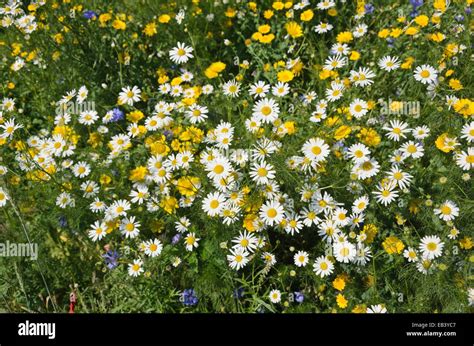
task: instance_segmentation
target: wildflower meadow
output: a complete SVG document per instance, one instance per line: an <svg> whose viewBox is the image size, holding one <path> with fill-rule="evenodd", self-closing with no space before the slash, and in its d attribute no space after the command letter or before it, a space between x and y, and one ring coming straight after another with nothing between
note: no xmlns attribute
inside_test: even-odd
<svg viewBox="0 0 474 346"><path fill-rule="evenodd" d="M409 313L474 312L473 240L474 222L474 132L472 0L297 0L293 1L201 0L93 0L6 0L0 6L0 312L156 312Z"/></svg>

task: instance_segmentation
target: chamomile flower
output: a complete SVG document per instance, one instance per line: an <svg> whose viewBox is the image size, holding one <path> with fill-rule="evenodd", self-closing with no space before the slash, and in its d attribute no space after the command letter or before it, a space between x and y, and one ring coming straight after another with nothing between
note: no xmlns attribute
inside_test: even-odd
<svg viewBox="0 0 474 346"><path fill-rule="evenodd" d="M303 251L298 251L294 256L293 255L294 263L297 267L303 267L307 265L309 261L309 256L307 252Z"/></svg>
<svg viewBox="0 0 474 346"><path fill-rule="evenodd" d="M8 138L13 137L14 132L18 129L19 129L23 127L23 125L15 123L15 119L13 118L11 118L0 125L0 129L4 130L3 131L3 132L0 136L0 138Z"/></svg>
<svg viewBox="0 0 474 346"><path fill-rule="evenodd" d="M3 188L0 187L0 207L4 207L9 199L9 197Z"/></svg>
<svg viewBox="0 0 474 346"><path fill-rule="evenodd" d="M329 71L341 68L347 65L347 57L345 57L339 54L335 54L337 55L329 56L325 61L324 69L329 70Z"/></svg>
<svg viewBox="0 0 474 346"><path fill-rule="evenodd" d="M270 301L275 304L280 302L281 300L281 292L279 290L275 289L270 291L269 296Z"/></svg>
<svg viewBox="0 0 474 346"><path fill-rule="evenodd" d="M129 275L133 277L136 277L140 275L144 272L143 265L143 261L139 259L135 259L132 264L131 262L129 265L128 270Z"/></svg>
<svg viewBox="0 0 474 346"><path fill-rule="evenodd" d="M79 161L81 162L77 162L72 168L73 173L76 177L83 178L89 175L91 171L90 166L90 165L83 161Z"/></svg>
<svg viewBox="0 0 474 346"><path fill-rule="evenodd" d="M249 253L242 247L236 247L229 250L230 254L226 256L229 263L229 265L232 269L239 270L247 265L249 261L249 257L248 259Z"/></svg>
<svg viewBox="0 0 474 346"><path fill-rule="evenodd" d="M412 141L408 141L402 145L400 149L405 157L411 157L415 159L417 159L423 157L424 153L424 149L422 145L422 144Z"/></svg>
<svg viewBox="0 0 474 346"><path fill-rule="evenodd" d="M193 251L193 249L198 247L199 246L198 242L200 239L201 238L197 238L194 232L189 232L185 238L184 241L185 247L187 251Z"/></svg>
<svg viewBox="0 0 474 346"><path fill-rule="evenodd" d="M437 72L432 66L426 64L419 66L414 70L414 79L424 84L431 84L435 82L437 78L438 73Z"/></svg>
<svg viewBox="0 0 474 346"><path fill-rule="evenodd" d="M450 221L454 220L458 215L459 217L459 208L453 201L447 200L439 206L439 208L434 208L434 213L439 216L439 218L443 220L444 221Z"/></svg>
<svg viewBox="0 0 474 346"><path fill-rule="evenodd" d="M379 304L375 305L371 305L371 306L367 308L366 313L387 313L387 309L383 306Z"/></svg>
<svg viewBox="0 0 474 346"><path fill-rule="evenodd" d="M258 120L263 123L272 123L279 117L280 109L278 104L275 100L271 99L264 98L264 99L258 101L254 106L252 110L252 117Z"/></svg>
<svg viewBox="0 0 474 346"><path fill-rule="evenodd" d="M284 210L282 205L276 200L268 201L260 208L259 216L262 220L266 224L270 226L277 225L283 220L284 216Z"/></svg>
<svg viewBox="0 0 474 346"><path fill-rule="evenodd" d="M350 114L356 118L360 118L367 114L368 110L368 103L363 100L359 99L354 99L354 101L350 104L349 108Z"/></svg>
<svg viewBox="0 0 474 346"><path fill-rule="evenodd" d="M391 203L398 197L398 192L395 190L396 184L393 180L385 184L380 182L376 188L377 190L372 192L375 196L376 201L386 206Z"/></svg>
<svg viewBox="0 0 474 346"><path fill-rule="evenodd" d="M249 94L255 98L259 98L258 97L262 98L266 96L270 89L270 85L269 85L262 81L258 81L258 82L252 85L251 86L249 90Z"/></svg>
<svg viewBox="0 0 474 346"><path fill-rule="evenodd" d="M423 237L420 241L419 249L422 254L424 258L431 260L438 257L442 255L442 251L444 246L444 244L438 236L434 235L435 236L427 236Z"/></svg>
<svg viewBox="0 0 474 346"><path fill-rule="evenodd" d="M474 121L464 125L462 128L461 133L462 133L461 138L465 139L470 143L474 142Z"/></svg>
<svg viewBox="0 0 474 346"><path fill-rule="evenodd" d="M400 67L400 63L398 57L385 56L378 61L378 65L381 69L386 71L389 72L397 69Z"/></svg>
<svg viewBox="0 0 474 346"><path fill-rule="evenodd" d="M98 240L101 240L106 234L107 227L106 223L100 221L96 221L90 228L91 228L89 232L88 233L89 238L91 238L94 242Z"/></svg>
<svg viewBox="0 0 474 346"><path fill-rule="evenodd" d="M329 146L325 142L325 141L319 138L312 138L305 142L302 148L302 151L305 156L316 163L324 160L329 154Z"/></svg>
<svg viewBox="0 0 474 346"><path fill-rule="evenodd" d="M197 124L205 121L208 117L207 112L208 114L208 108L204 106L201 106L194 104L190 106L190 107L185 113L185 115L189 120L192 124Z"/></svg>
<svg viewBox="0 0 474 346"><path fill-rule="evenodd" d="M351 243L347 241L343 241L341 242L335 242L333 245L333 252L334 256L338 262L347 263L351 262L355 258L356 254L356 247Z"/></svg>
<svg viewBox="0 0 474 346"><path fill-rule="evenodd" d="M325 256L319 256L315 261L313 265L313 270L316 274L322 278L331 275L334 269L334 264Z"/></svg>
<svg viewBox="0 0 474 346"><path fill-rule="evenodd" d="M250 172L250 176L256 183L262 185L270 183L268 182L275 178L275 173L276 173L272 165L269 164L263 161L254 164Z"/></svg>
<svg viewBox="0 0 474 346"><path fill-rule="evenodd" d="M405 172L398 167L398 166L394 165L388 174L388 177L396 183L400 189L404 189L409 187L413 176L408 173Z"/></svg>
<svg viewBox="0 0 474 346"><path fill-rule="evenodd" d="M237 97L239 95L240 91L240 84L234 80L229 80L231 81L226 82L222 87L224 95L233 97Z"/></svg>
<svg viewBox="0 0 474 346"><path fill-rule="evenodd" d="M139 229L140 227L140 222L136 221L135 220L135 216L130 216L128 219L127 217L121 220L120 229L123 235L127 238L133 239L133 238L137 237L140 231Z"/></svg>
<svg viewBox="0 0 474 346"><path fill-rule="evenodd" d="M408 248L404 250L403 255L408 261L409 262L417 262L418 260L418 256L416 250L411 247L408 247Z"/></svg>
<svg viewBox="0 0 474 346"><path fill-rule="evenodd" d="M241 232L238 237L234 238L231 242L235 244L234 247L241 248L242 248L246 251L252 253L256 250L258 242L257 238L252 234L247 232L247 231L242 232L244 233Z"/></svg>
<svg viewBox="0 0 474 346"><path fill-rule="evenodd" d="M56 205L61 208L64 209L68 207L72 207L75 205L75 201L71 196L70 194L66 192L63 192L57 197L56 201ZM6 199L8 199L8 197L4 197L4 201ZM6 203L6 202L7 201L3 202Z"/></svg>
<svg viewBox="0 0 474 346"><path fill-rule="evenodd" d="M285 231L289 234L294 235L295 233L299 233L302 228L303 228L303 224L301 220L299 215L295 213L291 213L286 220Z"/></svg>
<svg viewBox="0 0 474 346"><path fill-rule="evenodd" d="M363 161L356 162L352 169L352 173L356 175L358 179L363 180L370 178L378 174L380 167L379 163L374 159L367 159Z"/></svg>
<svg viewBox="0 0 474 346"><path fill-rule="evenodd" d="M193 52L193 48L185 45L185 43L178 42L176 47L172 48L169 52L169 56L171 60L175 63L180 64L186 63L188 60L194 57L192 53Z"/></svg>
<svg viewBox="0 0 474 346"><path fill-rule="evenodd" d="M278 82L277 84L272 87L272 95L276 97L281 97L285 96L290 92L290 88L288 84L289 83L282 82Z"/></svg>
<svg viewBox="0 0 474 346"><path fill-rule="evenodd" d="M314 31L319 34L323 34L332 30L333 28L332 24L321 22L313 28Z"/></svg>
<svg viewBox="0 0 474 346"><path fill-rule="evenodd" d="M131 106L136 102L140 101L141 97L141 91L136 85L131 88L128 86L123 88L119 95L119 102L122 104L127 104Z"/></svg>
<svg viewBox="0 0 474 346"><path fill-rule="evenodd" d="M352 145L352 146L348 148L348 155L354 162L359 163L363 162L369 159L370 151L368 147L363 144L359 143L357 143Z"/></svg>
<svg viewBox="0 0 474 346"><path fill-rule="evenodd" d="M224 195L218 192L213 192L215 193L209 193L204 199L202 203L202 208L206 213L208 215L212 217L218 215L221 211L223 207L226 200Z"/></svg>
<svg viewBox="0 0 474 346"><path fill-rule="evenodd" d="M352 209L353 212L358 214L359 213L363 213L361 212L365 211L369 204L369 199L367 195L365 195L358 198L353 202Z"/></svg>
<svg viewBox="0 0 474 346"><path fill-rule="evenodd" d="M401 138L406 138L405 134L411 131L406 123L402 122L398 120L393 120L388 123L390 124L383 127L384 130L388 131L387 136L390 139L394 141L400 141Z"/></svg>
<svg viewBox="0 0 474 346"><path fill-rule="evenodd" d="M325 93L326 95L326 99L331 102L337 101L339 99L343 96L344 85L336 83L330 86L332 87L328 89L327 88Z"/></svg>
<svg viewBox="0 0 474 346"><path fill-rule="evenodd" d="M145 243L145 254L152 257L155 257L161 254L163 247L163 246L160 240L156 239L152 239L154 240L150 240Z"/></svg>
<svg viewBox="0 0 474 346"><path fill-rule="evenodd" d="M456 164L461 168L464 170L469 170L474 168L474 147L470 147L466 149L468 150L466 151L462 151L456 155L455 160L456 158Z"/></svg>
<svg viewBox="0 0 474 346"><path fill-rule="evenodd" d="M373 78L376 76L374 72L369 69L369 68L362 67L357 71L354 70L350 71L350 78L351 82L353 82L355 86L365 87L370 85L374 83Z"/></svg>
<svg viewBox="0 0 474 346"><path fill-rule="evenodd" d="M412 133L415 139L421 140L429 136L430 130L427 126L423 125L424 126L419 126L414 128L412 131Z"/></svg>

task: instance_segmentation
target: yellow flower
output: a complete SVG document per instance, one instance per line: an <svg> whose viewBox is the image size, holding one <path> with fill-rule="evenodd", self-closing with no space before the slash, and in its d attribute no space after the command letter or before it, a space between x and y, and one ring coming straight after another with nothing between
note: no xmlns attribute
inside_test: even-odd
<svg viewBox="0 0 474 346"><path fill-rule="evenodd" d="M446 10L446 0L435 0L433 4L433 7L437 10L443 12Z"/></svg>
<svg viewBox="0 0 474 346"><path fill-rule="evenodd" d="M440 42L444 40L445 39L445 35L439 32L437 32L432 34L428 37L433 41L436 42Z"/></svg>
<svg viewBox="0 0 474 346"><path fill-rule="evenodd" d="M408 57L404 62L403 64L402 62L401 68L404 69L409 69L413 66L412 65L415 60L413 57Z"/></svg>
<svg viewBox="0 0 474 346"><path fill-rule="evenodd" d="M64 42L64 36L60 33L58 33L54 35L53 38L56 43L61 44Z"/></svg>
<svg viewBox="0 0 474 346"><path fill-rule="evenodd" d="M396 38L400 36L403 32L403 30L399 28L395 28L391 30L390 35L391 37Z"/></svg>
<svg viewBox="0 0 474 346"><path fill-rule="evenodd" d="M297 23L293 21L285 24L285 28L288 34L289 35L293 38L297 38L302 36L303 35L301 26Z"/></svg>
<svg viewBox="0 0 474 346"><path fill-rule="evenodd" d="M163 24L165 24L169 22L171 18L168 14L164 14L159 16L158 21Z"/></svg>
<svg viewBox="0 0 474 346"><path fill-rule="evenodd" d="M338 43L347 43L352 41L353 40L353 36L351 32L347 31L343 32L341 32L337 35L337 39L336 37Z"/></svg>
<svg viewBox="0 0 474 346"><path fill-rule="evenodd" d="M258 28L258 32L262 33L263 34L268 34L266 33L270 32L271 26L266 24L262 25L261 24Z"/></svg>
<svg viewBox="0 0 474 346"><path fill-rule="evenodd" d="M272 42L275 37L275 35L271 33L267 35L263 35L259 38L259 42L266 44Z"/></svg>
<svg viewBox="0 0 474 346"><path fill-rule="evenodd" d="M172 196L165 196L160 202L160 207L168 213L171 214L175 211L178 205L178 202L176 198Z"/></svg>
<svg viewBox="0 0 474 346"><path fill-rule="evenodd" d="M277 1L272 4L272 8L279 11L280 10L284 9L284 3L279 1Z"/></svg>
<svg viewBox="0 0 474 346"><path fill-rule="evenodd" d="M136 110L127 114L126 117L127 120L133 123L138 123L142 118L143 120L144 114L140 110Z"/></svg>
<svg viewBox="0 0 474 346"><path fill-rule="evenodd" d="M470 116L474 114L474 102L468 99L461 99L454 103L454 109L457 113L462 115L465 117Z"/></svg>
<svg viewBox="0 0 474 346"><path fill-rule="evenodd" d="M360 53L359 53L356 51L352 51L350 56L349 59L353 61L355 61L359 59L360 57Z"/></svg>
<svg viewBox="0 0 474 346"><path fill-rule="evenodd" d="M182 195L190 197L190 196L194 196L198 190L200 186L200 179L197 177L187 176L179 178L176 186L177 186L178 190Z"/></svg>
<svg viewBox="0 0 474 346"><path fill-rule="evenodd" d="M351 312L354 313L366 313L367 309L367 306L364 304L359 304L357 305L353 308Z"/></svg>
<svg viewBox="0 0 474 346"><path fill-rule="evenodd" d="M300 19L303 21L309 21L313 18L314 14L314 12L310 9L308 9L300 14Z"/></svg>
<svg viewBox="0 0 474 346"><path fill-rule="evenodd" d="M449 84L450 87L454 90L459 90L463 89L463 86L459 79L450 79Z"/></svg>
<svg viewBox="0 0 474 346"><path fill-rule="evenodd" d="M126 23L124 21L117 19L113 21L112 25L114 29L119 30L125 30L126 28Z"/></svg>
<svg viewBox="0 0 474 346"><path fill-rule="evenodd" d="M229 18L231 18L235 17L236 13L237 13L235 9L231 8L227 8L226 13L225 11L225 16Z"/></svg>
<svg viewBox="0 0 474 346"><path fill-rule="evenodd" d="M151 23L146 24L145 28L143 29L143 33L147 36L155 36L153 35L157 34L156 24L153 22L149 22Z"/></svg>
<svg viewBox="0 0 474 346"><path fill-rule="evenodd" d="M222 62L218 61L213 63L205 70L205 74L207 78L212 79L212 78L216 78L219 74L221 72L226 68L226 64L225 64Z"/></svg>
<svg viewBox="0 0 474 346"><path fill-rule="evenodd" d="M425 27L428 23L429 22L429 18L425 15L419 15L414 19L415 23L421 26L421 27Z"/></svg>
<svg viewBox="0 0 474 346"><path fill-rule="evenodd" d="M336 298L336 301L339 308L343 309L347 307L348 303L348 302L344 296L345 295L339 294L338 294Z"/></svg>
<svg viewBox="0 0 474 346"><path fill-rule="evenodd" d="M380 38L387 38L390 34L390 30L388 29L381 29L383 30L379 31L378 36Z"/></svg>
<svg viewBox="0 0 474 346"><path fill-rule="evenodd" d="M335 131L334 135L334 139L339 140L343 139L347 137L348 137L351 132L351 128L350 127L346 125L342 125Z"/></svg>
<svg viewBox="0 0 474 346"><path fill-rule="evenodd" d="M292 72L288 70L286 70L278 72L277 77L278 77L278 81L283 82L288 82L292 80L293 80L294 76L293 72Z"/></svg>
<svg viewBox="0 0 474 346"><path fill-rule="evenodd" d="M403 250L405 246L401 240L394 236L391 236L386 238L382 244L383 247L385 251L389 254L400 254Z"/></svg>
<svg viewBox="0 0 474 346"><path fill-rule="evenodd" d="M405 31L406 36L407 35L412 36L418 33L418 29L415 27L410 27L412 26L408 27Z"/></svg>
<svg viewBox="0 0 474 346"><path fill-rule="evenodd" d="M99 21L101 26L105 26L106 23L110 20L111 20L112 16L110 13L104 13L100 15L99 16Z"/></svg>
<svg viewBox="0 0 474 346"><path fill-rule="evenodd" d="M143 181L148 172L147 168L144 166L138 166L130 172L129 180L134 181Z"/></svg>
<svg viewBox="0 0 474 346"><path fill-rule="evenodd" d="M472 238L467 236L460 240L459 242L461 249L470 250L473 246Z"/></svg>
<svg viewBox="0 0 474 346"><path fill-rule="evenodd" d="M264 13L264 18L266 19L270 19L274 14L275 13L271 10L266 10Z"/></svg>
<svg viewBox="0 0 474 346"><path fill-rule="evenodd" d="M340 277L337 277L332 283L332 284L335 289L339 291L343 291L345 287L346 283L344 279Z"/></svg>
<svg viewBox="0 0 474 346"><path fill-rule="evenodd" d="M370 128L362 128L357 136L364 144L375 147L376 146L380 143L381 139L381 138L375 130Z"/></svg>

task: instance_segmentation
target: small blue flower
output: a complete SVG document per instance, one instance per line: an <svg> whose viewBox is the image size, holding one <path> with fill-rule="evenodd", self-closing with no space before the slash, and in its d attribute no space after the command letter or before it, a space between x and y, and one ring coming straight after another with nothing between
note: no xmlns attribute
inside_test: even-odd
<svg viewBox="0 0 474 346"><path fill-rule="evenodd" d="M120 109L116 108L113 109L112 117L111 121L113 122L117 122L123 119L124 119L124 114Z"/></svg>
<svg viewBox="0 0 474 346"><path fill-rule="evenodd" d="M241 299L243 296L245 292L244 293L244 288L242 287L238 287L240 288L235 289L233 293L233 297L236 299Z"/></svg>
<svg viewBox="0 0 474 346"><path fill-rule="evenodd" d="M294 292L295 300L296 302L301 303L304 301L304 294L300 292Z"/></svg>
<svg viewBox="0 0 474 346"><path fill-rule="evenodd" d="M181 238L181 234L177 233L179 234L174 235L172 239L172 244L174 245L178 243Z"/></svg>
<svg viewBox="0 0 474 346"><path fill-rule="evenodd" d="M58 220L59 226L59 227L64 228L66 228L68 224L67 219L64 215L61 215Z"/></svg>
<svg viewBox="0 0 474 346"><path fill-rule="evenodd" d="M410 2L414 9L415 10L419 7L423 5L423 0L410 0Z"/></svg>
<svg viewBox="0 0 474 346"><path fill-rule="evenodd" d="M97 17L97 15L94 11L90 10L85 10L83 14L84 18L89 19L89 20Z"/></svg>
<svg viewBox="0 0 474 346"><path fill-rule="evenodd" d="M193 306L197 304L199 300L195 293L194 289L190 288L192 289L185 289L183 293L183 304L187 306Z"/></svg>
<svg viewBox="0 0 474 346"><path fill-rule="evenodd" d="M109 269L113 269L117 267L118 265L118 260L120 256L118 252L115 250L109 250L103 255L101 256L103 257L106 264Z"/></svg>
<svg viewBox="0 0 474 346"><path fill-rule="evenodd" d="M173 132L170 130L164 130L163 133L166 138L168 141L172 140L173 136Z"/></svg>
<svg viewBox="0 0 474 346"><path fill-rule="evenodd" d="M373 5L369 3L364 6L365 12L367 14L371 14L373 13L375 9L374 5Z"/></svg>

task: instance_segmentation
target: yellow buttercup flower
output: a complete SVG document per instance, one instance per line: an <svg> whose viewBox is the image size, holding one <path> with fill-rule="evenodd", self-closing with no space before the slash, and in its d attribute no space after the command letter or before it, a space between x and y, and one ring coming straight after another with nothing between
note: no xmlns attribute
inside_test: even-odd
<svg viewBox="0 0 474 346"><path fill-rule="evenodd" d="M301 26L297 23L293 21L285 24L285 28L289 36L290 36L293 38L297 38L303 36L303 34Z"/></svg>

